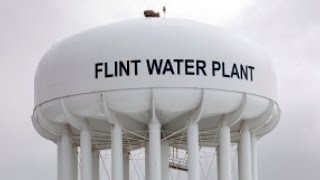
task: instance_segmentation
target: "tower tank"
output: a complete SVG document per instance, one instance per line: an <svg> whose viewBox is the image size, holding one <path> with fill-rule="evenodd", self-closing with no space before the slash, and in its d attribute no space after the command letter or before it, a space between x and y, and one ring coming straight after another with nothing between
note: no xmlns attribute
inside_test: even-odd
<svg viewBox="0 0 320 180"><path fill-rule="evenodd" d="M58 150L58 178L64 180L77 179L77 150L80 150L81 167L80 172L81 180L97 180L98 154L100 150L111 149L112 163L112 180L128 180L126 157L129 151L147 147L146 180L168 180L168 155L164 155L170 146L186 150L188 154L188 180L200 180L199 148L215 146L218 153L218 170L219 180L231 180L231 146L238 145L239 180L257 180L257 166L256 141L274 129L280 119L280 110L276 100L276 79L272 63L266 54L249 41L217 27L193 21L176 19L147 18L121 21L85 31L68 38L54 45L41 59L36 72L34 84L35 100L32 121L37 132L45 138L57 144Z"/></svg>

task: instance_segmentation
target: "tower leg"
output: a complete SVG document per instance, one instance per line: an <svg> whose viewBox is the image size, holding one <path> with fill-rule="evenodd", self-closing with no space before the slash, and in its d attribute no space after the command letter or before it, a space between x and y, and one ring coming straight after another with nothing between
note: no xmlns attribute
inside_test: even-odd
<svg viewBox="0 0 320 180"><path fill-rule="evenodd" d="M61 173L61 140L57 142L57 178L58 180L62 180Z"/></svg>
<svg viewBox="0 0 320 180"><path fill-rule="evenodd" d="M99 175L100 171L99 173L100 168L99 157L99 150L94 150L92 153L92 166L93 176L93 180L99 180L100 174Z"/></svg>
<svg viewBox="0 0 320 180"><path fill-rule="evenodd" d="M80 137L80 149L81 167L81 180L92 180L92 154L91 137L91 133L90 133L88 124L86 123L84 128L81 130Z"/></svg>
<svg viewBox="0 0 320 180"><path fill-rule="evenodd" d="M112 154L112 180L123 180L123 150L122 137L122 133L121 126L117 123L115 123L112 128L112 138L111 142Z"/></svg>
<svg viewBox="0 0 320 180"><path fill-rule="evenodd" d="M239 180L251 180L251 175L252 177L251 170L251 141L250 132L247 123L244 121L242 125L242 130L240 136L240 140L238 150L239 156L238 154L239 172Z"/></svg>
<svg viewBox="0 0 320 180"><path fill-rule="evenodd" d="M75 146L73 148L73 165L74 169L73 174L74 172L74 179L72 180L78 180L78 148L79 147Z"/></svg>
<svg viewBox="0 0 320 180"><path fill-rule="evenodd" d="M194 123L193 123L188 126L188 133L187 137L188 141L188 180L200 180L199 154L199 133L198 124Z"/></svg>
<svg viewBox="0 0 320 180"><path fill-rule="evenodd" d="M257 158L257 149L256 140L256 136L255 132L251 132L251 155L252 159L251 157L252 173L252 180L258 180L258 175Z"/></svg>
<svg viewBox="0 0 320 180"><path fill-rule="evenodd" d="M231 144L230 133L230 129L225 121L223 121L220 128L219 137L219 144L218 157L219 155L218 162L218 168L219 180L231 180L231 156Z"/></svg>
<svg viewBox="0 0 320 180"><path fill-rule="evenodd" d="M161 126L159 122L157 121L151 121L149 124L149 168L149 180L162 180L161 171L161 137L160 130Z"/></svg>
<svg viewBox="0 0 320 180"><path fill-rule="evenodd" d="M150 154L149 156L149 142L145 142L145 179L148 180L149 180L149 158Z"/></svg>
<svg viewBox="0 0 320 180"><path fill-rule="evenodd" d="M130 167L129 163L131 162L129 160L130 152L125 152L124 150L123 157L123 180L129 180Z"/></svg>
<svg viewBox="0 0 320 180"><path fill-rule="evenodd" d="M66 126L61 137L61 161L60 159L61 165L61 179L64 180L72 180L74 179L74 175L73 152L72 141L70 136L69 134L69 130Z"/></svg>

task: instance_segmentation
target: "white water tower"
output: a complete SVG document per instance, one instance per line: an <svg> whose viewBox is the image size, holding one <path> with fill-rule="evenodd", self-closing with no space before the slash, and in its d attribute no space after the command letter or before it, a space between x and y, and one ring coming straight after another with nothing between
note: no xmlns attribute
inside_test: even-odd
<svg viewBox="0 0 320 180"><path fill-rule="evenodd" d="M174 147L187 150L188 156L187 167L189 180L200 180L199 149L213 144L218 153L218 172L219 180L231 180L231 147L238 144L239 180L257 180L257 164L256 141L274 129L280 119L280 111L276 99L276 79L272 64L265 54L245 40L231 34L222 29L193 21L175 19L148 18L144 19L127 20L92 29L75 35L53 46L44 56L40 62L35 77L35 102L32 120L35 128L40 135L58 145L58 180L76 180L79 170L80 180L98 180L99 150L111 149L112 163L112 180L128 180L129 159L128 152L146 147L146 180L169 180L169 148ZM78 150L80 154L81 167L78 171Z"/></svg>

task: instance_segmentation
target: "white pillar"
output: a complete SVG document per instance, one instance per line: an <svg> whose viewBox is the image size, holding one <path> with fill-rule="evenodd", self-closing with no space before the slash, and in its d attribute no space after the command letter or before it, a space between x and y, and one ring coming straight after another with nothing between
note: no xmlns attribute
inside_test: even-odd
<svg viewBox="0 0 320 180"><path fill-rule="evenodd" d="M216 156L217 158L216 162L217 168L217 174L218 180L220 180L221 179L220 174L220 169L219 164L220 160L219 147L216 148L216 154L217 152Z"/></svg>
<svg viewBox="0 0 320 180"><path fill-rule="evenodd" d="M72 180L78 180L78 148L77 146L73 146L73 162L74 172L73 170L74 174L74 179Z"/></svg>
<svg viewBox="0 0 320 180"><path fill-rule="evenodd" d="M149 180L149 142L145 142L145 180Z"/></svg>
<svg viewBox="0 0 320 180"><path fill-rule="evenodd" d="M123 154L123 180L129 180L130 168L130 164L129 166L130 160L129 161L130 152L128 152L124 151Z"/></svg>
<svg viewBox="0 0 320 180"><path fill-rule="evenodd" d="M199 133L198 124L195 123L191 123L188 127L188 132L187 136L188 142L188 180L200 180L200 175L199 149Z"/></svg>
<svg viewBox="0 0 320 180"><path fill-rule="evenodd" d="M149 124L149 180L162 180L161 173L161 136L160 130L161 126L159 122L157 121L151 121Z"/></svg>
<svg viewBox="0 0 320 180"><path fill-rule="evenodd" d="M258 180L258 173L257 156L257 151L256 138L256 134L255 132L251 132L251 158L252 174L252 180Z"/></svg>
<svg viewBox="0 0 320 180"><path fill-rule="evenodd" d="M89 125L88 127L87 121L84 126L80 133L80 149L81 167L81 180L92 180L92 154L91 138L91 134L89 130Z"/></svg>
<svg viewBox="0 0 320 180"><path fill-rule="evenodd" d="M219 155L218 162L218 168L219 180L231 180L231 175L232 171L231 166L231 144L230 133L230 129L227 125L226 121L223 121L220 128L219 135L219 150L218 157Z"/></svg>
<svg viewBox="0 0 320 180"><path fill-rule="evenodd" d="M250 142L251 140L249 128L247 123L244 121L242 125L242 128L240 136L240 140L239 144L238 151L239 174L239 180L251 180L251 175L252 177L251 170L251 147Z"/></svg>
<svg viewBox="0 0 320 180"><path fill-rule="evenodd" d="M112 180L123 180L123 153L122 134L122 130L120 124L116 123L112 126L111 142L112 154Z"/></svg>
<svg viewBox="0 0 320 180"><path fill-rule="evenodd" d="M73 153L72 140L69 134L69 131L67 127L66 126L61 136L61 161L60 159L61 165L61 179L64 180L73 180L74 178L74 170L73 157Z"/></svg>
<svg viewBox="0 0 320 180"><path fill-rule="evenodd" d="M61 140L56 143L57 145L57 179L60 180L61 180Z"/></svg>
<svg viewBox="0 0 320 180"><path fill-rule="evenodd" d="M161 146L161 157L162 173L162 180L169 180L169 171L170 173L169 168L169 146L166 144L162 143Z"/></svg>
<svg viewBox="0 0 320 180"><path fill-rule="evenodd" d="M100 173L99 169L100 171L99 167L100 169L99 156L99 150L95 150L93 151L92 152L92 169L93 179L91 180L99 180L100 174L98 173Z"/></svg>

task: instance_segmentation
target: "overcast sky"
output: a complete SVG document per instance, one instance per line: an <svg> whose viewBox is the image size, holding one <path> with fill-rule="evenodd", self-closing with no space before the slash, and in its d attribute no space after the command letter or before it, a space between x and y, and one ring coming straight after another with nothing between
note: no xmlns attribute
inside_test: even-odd
<svg viewBox="0 0 320 180"><path fill-rule="evenodd" d="M30 117L33 109L33 79L36 67L42 56L54 43L80 31L119 20L134 18L142 18L142 12L147 7L154 7L160 10L162 5L167 4L167 18L181 18L197 20L222 27L243 35L257 42L270 54L276 66L278 81L278 98L280 106L283 112L280 123L274 131L258 142L259 180L320 180L320 174L320 9L320 0L314 0L180 0L160 0L156 1L146 0L57 0L53 1L35 0L0 0L0 80L1 84L0 103L1 120L0 125L0 179L7 180L34 180L39 179L52 180L56 179L56 146L38 135L32 125Z"/></svg>

